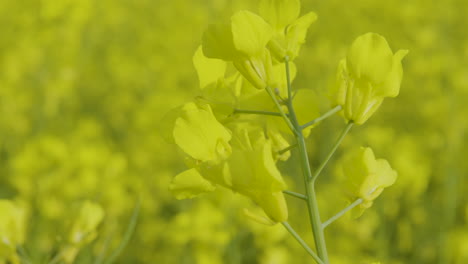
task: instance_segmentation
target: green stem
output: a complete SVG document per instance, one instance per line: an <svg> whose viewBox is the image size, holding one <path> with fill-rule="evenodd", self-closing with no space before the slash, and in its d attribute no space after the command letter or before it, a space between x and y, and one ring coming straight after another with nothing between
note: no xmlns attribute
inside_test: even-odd
<svg viewBox="0 0 468 264"><path fill-rule="evenodd" d="M328 264L328 256L324 234L324 231L322 227L318 205L318 203L315 191L315 182L311 180L312 173L310 167L306 146L304 136L302 135L302 131L300 131L300 135L298 137L299 149L301 164L303 172L304 177L304 181L306 189L306 194L308 198L307 203L308 210L309 214L309 219L312 227L314 239L318 255L324 262Z"/></svg>
<svg viewBox="0 0 468 264"><path fill-rule="evenodd" d="M17 247L17 251L19 252L22 263L26 264L30 264L31 263L30 258L28 254L22 245L18 245Z"/></svg>
<svg viewBox="0 0 468 264"><path fill-rule="evenodd" d="M94 264L102 264L104 260L105 254L106 254L108 249L109 249L110 244L114 235L114 232L112 231L107 235L103 245L103 247L100 251L100 252L96 258Z"/></svg>
<svg viewBox="0 0 468 264"><path fill-rule="evenodd" d="M132 214L129 224L122 240L118 247L104 263L107 264L111 264L115 262L130 240L135 230L139 214L141 203L140 205L140 200L138 200Z"/></svg>
<svg viewBox="0 0 468 264"><path fill-rule="evenodd" d="M307 202L307 206L315 244L319 258L326 264L329 264L324 233L321 222L317 199L315 191L315 182L311 179L312 173L310 167L308 155L304 136L302 130L295 113L291 100L288 100L287 103L290 119L296 132L295 134L298 147L303 175L304 183L306 190ZM289 70L288 61L285 57L286 69L286 75L289 76ZM291 84L288 77L287 87L288 85L288 93L291 93Z"/></svg>
<svg viewBox="0 0 468 264"><path fill-rule="evenodd" d="M307 196L304 195L299 193L287 190L284 190L283 193L287 194L294 197L307 201L308 200Z"/></svg>
<svg viewBox="0 0 468 264"><path fill-rule="evenodd" d="M288 90L287 88L288 94L288 101L291 102L292 102L292 93L291 84L290 73L289 60L289 56L285 56L285 65L286 75Z"/></svg>
<svg viewBox="0 0 468 264"><path fill-rule="evenodd" d="M250 110L238 109L234 109L233 114L254 114L261 115L276 116L280 117L282 116L281 113L265 111L257 110Z"/></svg>
<svg viewBox="0 0 468 264"><path fill-rule="evenodd" d="M303 247L314 259L317 263L321 264L325 264L317 255L307 244L299 235L289 224L288 222L282 222L283 225L288 231Z"/></svg>
<svg viewBox="0 0 468 264"><path fill-rule="evenodd" d="M267 86L266 89L267 92L272 99L281 115L287 124L288 126L294 134L298 134L296 133L298 132L296 128L291 122L291 121L288 117L288 116L284 111L277 99L275 94L273 92L270 87Z"/></svg>
<svg viewBox="0 0 468 264"><path fill-rule="evenodd" d="M320 122L336 113L337 112L343 109L341 105L338 105L327 112L321 116L301 126L302 129L304 129L317 123Z"/></svg>
<svg viewBox="0 0 468 264"><path fill-rule="evenodd" d="M50 262L49 260L48 264L55 264L60 262L58 261L60 261L62 257L62 253L60 251L58 254L54 256L54 257Z"/></svg>
<svg viewBox="0 0 468 264"><path fill-rule="evenodd" d="M296 142L295 144L293 144L279 151L278 152L279 156L280 155L297 147L298 146Z"/></svg>
<svg viewBox="0 0 468 264"><path fill-rule="evenodd" d="M349 211L363 202L363 198L359 198L349 205L332 217L326 221L322 224L322 228L324 229L329 225Z"/></svg>
<svg viewBox="0 0 468 264"><path fill-rule="evenodd" d="M314 182L315 182L317 178L320 174L328 162L331 158L342 141L353 125L353 123L351 120L346 126L335 143L331 150L325 159L319 166L314 175L312 176L311 181Z"/></svg>

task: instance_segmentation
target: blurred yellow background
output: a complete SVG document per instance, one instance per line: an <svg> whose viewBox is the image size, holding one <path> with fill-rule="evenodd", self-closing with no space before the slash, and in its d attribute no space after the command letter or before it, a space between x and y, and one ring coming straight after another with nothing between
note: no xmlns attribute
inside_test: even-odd
<svg viewBox="0 0 468 264"><path fill-rule="evenodd" d="M141 198L142 206L136 232L116 263L272 263L312 263L298 243L279 225L272 227L262 226L247 219L239 213L247 199L226 191L217 191L194 200L176 201L168 191L170 179L185 168L175 146L165 142L160 135L162 117L171 109L184 103L198 94L198 80L192 64L192 57L208 24L224 19L239 9L256 10L256 1L189 0L60 0L2 0L0 4L0 198L18 201L28 209L28 224L25 248L33 263L46 263L64 240L78 203L89 199L103 205L105 220L95 241L82 250L76 263L93 263L100 254L109 255L121 241L136 202ZM302 12L315 11L318 17L296 62L298 72L294 87L313 89L323 98L322 112L328 111L327 91L335 76L337 66L352 41L365 32L375 32L385 36L393 50L408 49L410 53L403 62L404 76L400 96L386 100L378 112L364 125L353 130L336 155L358 145L372 145L378 157L385 157L399 173L397 183L384 192L373 207L359 219L343 218L326 231L331 263L362 264L380 260L382 264L417 263L468 264L468 182L467 178L468 72L468 2L464 0L412 0L376 1L302 0ZM313 130L310 140L312 167L321 161L344 124L337 115ZM318 188L323 218L330 217L345 205L333 184L333 160L320 180ZM303 204L289 198L291 223L303 234L310 234ZM300 171L288 163L283 166L289 186L300 189L301 177L295 177Z"/></svg>

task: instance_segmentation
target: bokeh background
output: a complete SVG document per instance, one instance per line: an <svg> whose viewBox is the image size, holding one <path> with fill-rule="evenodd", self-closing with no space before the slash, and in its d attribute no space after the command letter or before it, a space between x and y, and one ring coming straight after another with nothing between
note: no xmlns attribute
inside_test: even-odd
<svg viewBox="0 0 468 264"><path fill-rule="evenodd" d="M2 0L0 4L0 198L20 201L27 206L29 213L27 238L24 246L34 263L46 263L63 241L77 205L89 199L102 205L106 213L98 238L81 252L76 263L93 263L97 256L109 254L121 241L138 198L142 203L136 232L116 263L269 263L313 263L304 251L281 226L266 227L246 219L240 212L247 202L242 196L219 190L194 200L176 201L167 189L171 178L185 168L175 146L165 142L160 135L162 117L172 108L179 106L199 94L197 76L192 64L192 57L208 24L226 18L239 9L257 10L255 1L201 0L60 0ZM376 260L386 264L420 263L468 264L468 147L467 137L468 115L468 2L464 0L400 0L384 1L362 0L302 0L302 12L315 11L319 20L309 29L308 41L297 60L298 74L293 86L303 89L313 89L323 98L322 111L329 109L326 94L335 75L337 64L354 38L369 31L385 35L393 50L410 49L403 63L405 73L400 95L395 99L387 99L376 115L364 125L352 130L318 184L322 217L328 218L347 204L337 192L333 179L333 163L348 149L362 145L372 146L377 157L385 157L400 174L396 184L386 190L371 208L359 219L343 218L325 231L333 264L369 263ZM314 129L309 140L313 167L320 162L345 123L337 115ZM312 244L304 205L288 197L291 224ZM294 159L282 166L291 189L302 190L300 172L294 165ZM107 240L111 246L103 253Z"/></svg>

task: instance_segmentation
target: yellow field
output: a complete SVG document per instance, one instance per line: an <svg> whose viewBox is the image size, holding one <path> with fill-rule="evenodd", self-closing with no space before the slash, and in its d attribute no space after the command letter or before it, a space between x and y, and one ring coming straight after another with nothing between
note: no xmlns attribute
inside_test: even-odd
<svg viewBox="0 0 468 264"><path fill-rule="evenodd" d="M263 225L244 215L244 207L262 213L257 203L267 212L267 221L283 221L283 215L272 209L246 187L237 187L209 178L209 185L224 186L193 199L177 200L169 188L174 177L202 159L189 151L165 138L172 137L174 124L168 121L171 110L203 96L192 59L209 25L226 21L239 10L257 11L257 1L211 0L117 0L22 0L2 0L0 6L0 263L95 263L268 264L315 263L281 224ZM335 107L329 93L335 84L339 62L346 57L353 40L369 31L385 36L392 51L410 50L402 62L404 72L399 96L386 98L378 110L363 124L352 128L323 171L316 184L317 197L322 220L326 220L350 203L339 181L341 159L360 146L371 146L376 157L386 159L398 175L394 184L388 187L358 219L348 213L324 230L330 264L468 264L468 71L468 2L464 0L402 0L380 1L302 0L301 15L314 11L318 20L310 25L305 43L294 61L297 72L292 88L311 95L310 102L298 92L295 99L301 102L301 110L315 118ZM345 125L345 118L334 115L313 127L306 139L312 172L324 160ZM288 221L314 250L306 203L287 195ZM288 190L305 193L298 151L293 149L289 161L275 160ZM217 120L225 113L215 107ZM262 105L259 100L245 105ZM282 122L279 131L288 127Z"/></svg>

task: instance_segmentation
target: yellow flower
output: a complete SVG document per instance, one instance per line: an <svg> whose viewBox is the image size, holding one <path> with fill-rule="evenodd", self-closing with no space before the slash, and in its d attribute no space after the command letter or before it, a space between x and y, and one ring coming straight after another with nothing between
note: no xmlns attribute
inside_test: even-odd
<svg viewBox="0 0 468 264"><path fill-rule="evenodd" d="M102 221L104 217L104 212L101 206L93 202L89 201L85 201L81 207L78 216L73 225L69 237L69 242L73 244L79 244L88 243L96 238L97 234L97 227Z"/></svg>
<svg viewBox="0 0 468 264"><path fill-rule="evenodd" d="M198 105L194 103L187 103L180 111L179 116L175 121L175 125L173 129L173 137L176 144L187 154L195 160L204 161L215 161L227 158L230 154L231 148L228 142L231 138L231 134L229 130L225 128L222 124L218 122L212 112L211 108L208 104L202 105Z"/></svg>
<svg viewBox="0 0 468 264"><path fill-rule="evenodd" d="M343 106L343 113L345 118L357 124L362 124L374 114L383 101L384 97L396 97L399 93L400 86L403 75L401 61L409 51L401 50L393 54L384 37L374 33L367 33L357 38L351 46L346 58L340 61L338 68L336 85L331 92L332 100L334 104Z"/></svg>
<svg viewBox="0 0 468 264"><path fill-rule="evenodd" d="M16 247L24 243L26 227L26 217L25 210L19 207L9 200L0 200L0 260L5 259L13 263L19 263L19 258L16 252Z"/></svg>
<svg viewBox="0 0 468 264"><path fill-rule="evenodd" d="M281 222L286 220L288 215L287 206L282 191L286 189L286 185L279 171L276 166L272 148L272 141L266 137L262 129L255 129L238 123L233 129L233 135L231 143L232 147L232 153L227 159L223 160L202 162L196 165L196 169L190 169L176 176L173 180L170 187L171 191L180 199L191 198L201 193L213 190L215 185L219 185L244 195L256 202L274 222Z"/></svg>
<svg viewBox="0 0 468 264"><path fill-rule="evenodd" d="M270 53L266 46L273 34L271 26L261 17L249 11L242 10L235 13L231 18L230 23L226 24L222 23L218 24L210 25L203 35L203 53L209 58L220 59L226 61L231 61L240 73L257 89L263 89L268 85L275 83L271 68L273 67Z"/></svg>
<svg viewBox="0 0 468 264"><path fill-rule="evenodd" d="M187 199L192 198L202 193L212 191L216 188L212 183L201 176L198 170L194 168L185 171L175 176L171 183L169 187L170 190L174 195L177 199Z"/></svg>
<svg viewBox="0 0 468 264"><path fill-rule="evenodd" d="M273 28L275 33L268 45L273 54L278 61L283 61L285 56L288 56L291 61L298 56L301 45L305 43L307 31L311 24L316 21L317 16L314 12L310 12L298 18L300 11L300 0L262 0L259 4L259 13Z"/></svg>
<svg viewBox="0 0 468 264"><path fill-rule="evenodd" d="M198 75L199 81L199 85L200 89L204 89L211 84L218 82L218 80L223 79L225 74L226 68L226 62L222 60L218 59L209 58L204 55L201 45L196 51L193 57L193 63Z"/></svg>
<svg viewBox="0 0 468 264"><path fill-rule="evenodd" d="M104 211L101 206L93 202L89 201L85 201L82 205L79 212L77 217L74 222L71 228L68 238L68 244L63 250L60 254L66 263L73 263L80 249L85 245L93 241L97 236L97 229L99 225L103 220L104 216Z"/></svg>
<svg viewBox="0 0 468 264"><path fill-rule="evenodd" d="M362 147L358 149L350 152L341 161L338 172L344 180L344 186L351 201L361 198L363 201L360 205L360 214L365 209L370 207L375 199L382 193L383 189L392 185L396 182L397 174L385 159L376 159L371 148L366 148Z"/></svg>
<svg viewBox="0 0 468 264"><path fill-rule="evenodd" d="M231 115L235 107L238 94L239 82L241 77L239 73L238 73L225 77L227 64L225 61L218 59L214 59L206 57L203 52L201 45L195 53L193 57L193 63L197 73L201 92L201 96L196 97L196 100L200 105L209 103L217 119L224 119ZM257 89L253 88L253 90L258 91Z"/></svg>

